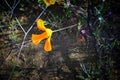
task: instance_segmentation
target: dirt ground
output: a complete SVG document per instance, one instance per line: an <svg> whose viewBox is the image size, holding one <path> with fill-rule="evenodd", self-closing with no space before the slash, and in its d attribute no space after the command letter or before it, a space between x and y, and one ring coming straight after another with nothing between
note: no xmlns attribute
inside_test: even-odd
<svg viewBox="0 0 120 80"><path fill-rule="evenodd" d="M86 41L81 42L77 42L76 38L74 34L67 33L65 29L65 31L61 31L61 33L55 33L52 38L52 45L53 49L50 53L49 51L48 53L43 50L44 42L43 40L39 45L35 46L32 42L28 42L26 43L24 48L23 49L19 60L17 60L17 54L18 48L13 44L9 46L8 47L8 43L11 42L6 40L8 42L4 43L1 43L1 45L3 45L1 49L0 62L1 74L0 72L1 78L2 80L10 79L15 80L19 78L19 80L58 80L77 80L76 75L81 71L80 64L80 63L84 63L87 67L88 66L95 63L94 61L96 60L95 57L93 45L93 43L91 43L91 38L89 37L90 38Z"/></svg>

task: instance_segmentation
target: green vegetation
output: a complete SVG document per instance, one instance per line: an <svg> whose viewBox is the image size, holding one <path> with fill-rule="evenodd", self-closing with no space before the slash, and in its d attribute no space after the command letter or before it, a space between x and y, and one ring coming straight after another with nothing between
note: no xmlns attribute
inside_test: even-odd
<svg viewBox="0 0 120 80"><path fill-rule="evenodd" d="M49 80L49 76L51 80L109 80L113 80L118 79L119 73L117 66L119 66L117 62L119 54L118 55L120 43L119 38L119 19L120 17L118 13L118 5L120 4L110 0L55 0L41 0L28 0L24 1L20 0L13 0L9 2L8 0L1 0L0 3L1 10L0 8L0 37L1 35L0 42L1 46L0 47L0 66L1 71L0 73L1 79L17 80L19 78L24 80L29 79L31 80L36 79ZM44 25L48 28L52 29L53 33L51 41L53 47L52 51L48 52L43 51L43 45L41 42L39 46L32 45L34 44L31 41L31 34L37 34L42 32L36 28L36 21L40 18L44 20ZM78 54L82 56L82 55L86 55L85 60L78 56ZM92 55L93 59L89 63L89 59ZM53 71L49 71L49 67L53 69ZM74 58L73 55L77 55ZM4 66L6 70L4 72ZM50 77L52 73L52 78ZM46 73L48 70L48 74ZM57 44L57 49L56 47ZM71 57L68 56L73 56Z"/></svg>

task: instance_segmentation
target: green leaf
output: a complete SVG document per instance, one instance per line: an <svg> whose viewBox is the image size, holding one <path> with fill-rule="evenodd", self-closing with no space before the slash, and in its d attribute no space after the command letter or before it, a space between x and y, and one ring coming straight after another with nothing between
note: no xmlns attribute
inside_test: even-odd
<svg viewBox="0 0 120 80"><path fill-rule="evenodd" d="M17 35L15 33L13 36L12 34L12 38L14 41L18 41L19 39Z"/></svg>
<svg viewBox="0 0 120 80"><path fill-rule="evenodd" d="M21 7L21 8L18 9L21 11L25 11L25 9Z"/></svg>
<svg viewBox="0 0 120 80"><path fill-rule="evenodd" d="M99 36L101 31L101 29L97 28L96 31L95 31L92 33L96 36Z"/></svg>
<svg viewBox="0 0 120 80"><path fill-rule="evenodd" d="M10 63L12 66L16 66L18 67L20 66L12 61L10 61Z"/></svg>
<svg viewBox="0 0 120 80"><path fill-rule="evenodd" d="M36 2L40 3L44 0L39 0Z"/></svg>
<svg viewBox="0 0 120 80"><path fill-rule="evenodd" d="M116 40L112 43L111 44L110 48L112 49L115 45L116 44Z"/></svg>
<svg viewBox="0 0 120 80"><path fill-rule="evenodd" d="M81 29L82 25L81 26L81 21L79 21L78 24L78 31Z"/></svg>

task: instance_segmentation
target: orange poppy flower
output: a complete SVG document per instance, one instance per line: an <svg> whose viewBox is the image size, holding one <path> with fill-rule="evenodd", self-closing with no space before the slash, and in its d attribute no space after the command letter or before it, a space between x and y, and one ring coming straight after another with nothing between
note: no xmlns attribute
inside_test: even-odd
<svg viewBox="0 0 120 80"><path fill-rule="evenodd" d="M44 49L46 51L51 51L52 50L51 43L52 30L48 28L47 29L44 25L44 21L42 19L38 19L37 21L37 25L38 29L43 30L41 31L45 31L41 34L32 34L32 41L35 45L39 44L42 40L47 39L45 42Z"/></svg>
<svg viewBox="0 0 120 80"><path fill-rule="evenodd" d="M44 0L44 1L47 6L54 5L55 4L55 0Z"/></svg>

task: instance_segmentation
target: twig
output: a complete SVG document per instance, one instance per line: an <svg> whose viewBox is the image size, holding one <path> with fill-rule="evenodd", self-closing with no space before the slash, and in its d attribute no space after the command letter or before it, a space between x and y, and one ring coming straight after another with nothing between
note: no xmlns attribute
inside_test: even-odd
<svg viewBox="0 0 120 80"><path fill-rule="evenodd" d="M76 24L63 28L56 30L52 31L54 32L52 33L64 30L75 27L76 26L78 25Z"/></svg>
<svg viewBox="0 0 120 80"><path fill-rule="evenodd" d="M11 80L13 73L16 67L17 66L13 66L12 70L8 79L9 80Z"/></svg>
<svg viewBox="0 0 120 80"><path fill-rule="evenodd" d="M44 13L47 8L47 5L46 7L40 14L33 23L26 33L27 35L29 32L33 27L37 19L41 17L40 16Z"/></svg>
<svg viewBox="0 0 120 80"><path fill-rule="evenodd" d="M12 8L10 17L12 17L14 11L16 7L20 1L20 0L16 3L16 6L15 4L16 0L15 1L13 5L13 8ZM15 6L14 7L14 5L15 5Z"/></svg>
<svg viewBox="0 0 120 80"><path fill-rule="evenodd" d="M14 0L13 6L11 7L14 7L16 2L16 0Z"/></svg>
<svg viewBox="0 0 120 80"><path fill-rule="evenodd" d="M11 11L11 15L10 16L12 17L14 10L20 1L20 0L15 4L16 0L14 2L13 7L11 7L7 1L8 0L5 0L6 5L7 4Z"/></svg>
<svg viewBox="0 0 120 80"><path fill-rule="evenodd" d="M21 28L24 33L25 35L26 33L26 32L24 28L22 26L16 16L15 18L18 24Z"/></svg>
<svg viewBox="0 0 120 80"><path fill-rule="evenodd" d="M21 53L22 49L24 46L25 40L28 34L33 27L37 19L44 13L47 8L47 6L39 15L35 20L33 23L27 31L27 33L26 31L21 45L20 49L18 53L18 60Z"/></svg>
<svg viewBox="0 0 120 80"><path fill-rule="evenodd" d="M6 3L11 10L12 10L12 8L6 0L5 1Z"/></svg>

